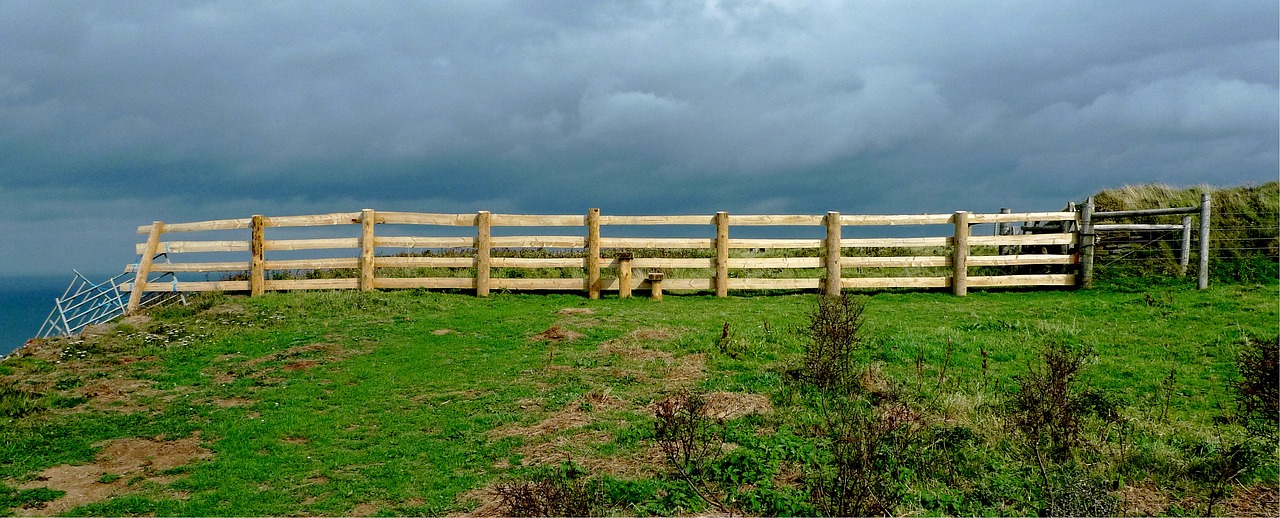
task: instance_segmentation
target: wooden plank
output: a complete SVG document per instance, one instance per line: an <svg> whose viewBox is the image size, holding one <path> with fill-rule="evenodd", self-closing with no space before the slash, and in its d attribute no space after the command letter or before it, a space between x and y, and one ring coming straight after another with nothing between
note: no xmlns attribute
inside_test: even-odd
<svg viewBox="0 0 1280 518"><path fill-rule="evenodd" d="M251 224L251 218L240 218L236 219L227 219L182 223L166 224L164 233L182 232L212 231L215 230L236 230L249 228ZM151 228L150 225L138 226L137 234L148 234Z"/></svg>
<svg viewBox="0 0 1280 518"><path fill-rule="evenodd" d="M477 226L477 214L455 214L379 211L377 215L377 223L382 224L434 225L439 226Z"/></svg>
<svg viewBox="0 0 1280 518"><path fill-rule="evenodd" d="M395 257L381 256L375 258L375 266L381 268L469 268L475 266L475 257Z"/></svg>
<svg viewBox="0 0 1280 518"><path fill-rule="evenodd" d="M196 273L211 272L248 271L251 267L249 262L204 262L200 263L152 263L151 272L192 272ZM137 271L136 265L129 265L126 271Z"/></svg>
<svg viewBox="0 0 1280 518"><path fill-rule="evenodd" d="M1047 233L1045 234L1032 234L1001 236L970 236L969 241L970 246L1029 245L1069 245L1077 243L1077 233Z"/></svg>
<svg viewBox="0 0 1280 518"><path fill-rule="evenodd" d="M440 277L418 278L380 278L374 280L374 288L385 289L411 289L415 288L432 289L473 289L476 285L475 279L467 277Z"/></svg>
<svg viewBox="0 0 1280 518"><path fill-rule="evenodd" d="M716 213L715 219L716 229L716 256L715 263L716 276L715 289L717 297L727 297L728 283L728 260L730 246L728 212L721 211Z"/></svg>
<svg viewBox="0 0 1280 518"><path fill-rule="evenodd" d="M881 267L910 268L945 267L950 265L951 258L942 256L910 256L884 257L846 256L841 258L841 268L877 268Z"/></svg>
<svg viewBox="0 0 1280 518"><path fill-rule="evenodd" d="M663 290L709 290L713 288L714 279L710 278L692 279L674 279L668 277L663 280Z"/></svg>
<svg viewBox="0 0 1280 518"><path fill-rule="evenodd" d="M819 248L823 246L823 239L764 239L728 239L728 248L737 249L759 248L762 249L790 249Z"/></svg>
<svg viewBox="0 0 1280 518"><path fill-rule="evenodd" d="M621 282L619 278L602 278L600 283L602 291L618 291L621 295ZM630 285L632 290L638 289L648 281L643 277L633 277Z"/></svg>
<svg viewBox="0 0 1280 518"><path fill-rule="evenodd" d="M360 216L361 234L359 241L360 254L359 261L360 276L359 287L360 291L374 291L375 263L375 227L376 215L374 209L363 209Z"/></svg>
<svg viewBox="0 0 1280 518"><path fill-rule="evenodd" d="M904 225L937 225L948 224L952 222L952 214L920 214L918 215L842 215L840 219L841 225L852 226L881 226Z"/></svg>
<svg viewBox="0 0 1280 518"><path fill-rule="evenodd" d="M562 290L569 291L586 289L587 279L578 278L546 279L515 278L490 278L491 286L495 289L520 290Z"/></svg>
<svg viewBox="0 0 1280 518"><path fill-rule="evenodd" d="M501 214L492 214L491 226L534 226L545 227L580 226L586 225L586 218L583 216L571 215L523 215Z"/></svg>
<svg viewBox="0 0 1280 518"><path fill-rule="evenodd" d="M952 279L948 277L861 277L857 278L842 278L841 284L843 288L942 288L950 286Z"/></svg>
<svg viewBox="0 0 1280 518"><path fill-rule="evenodd" d="M265 218L260 215L253 215L251 225L252 230L251 237L251 257L250 284L251 298L263 295L265 288Z"/></svg>
<svg viewBox="0 0 1280 518"><path fill-rule="evenodd" d="M203 282L179 282L175 285L171 282L148 282L143 285L142 291L153 292L197 292L224 291L246 291L250 290L249 281L205 281ZM131 289L133 283L121 285L121 289Z"/></svg>
<svg viewBox="0 0 1280 518"><path fill-rule="evenodd" d="M301 227L324 226L355 224L360 223L360 212L345 212L343 213L335 213L312 215L266 217L266 227Z"/></svg>
<svg viewBox="0 0 1280 518"><path fill-rule="evenodd" d="M820 289L823 283L823 279L817 278L731 278L728 282L728 288L738 290L757 290L780 289Z"/></svg>
<svg viewBox="0 0 1280 518"><path fill-rule="evenodd" d="M636 268L661 268L684 269L708 269L713 267L713 259L709 258L635 258L633 262L632 266Z"/></svg>
<svg viewBox="0 0 1280 518"><path fill-rule="evenodd" d="M658 216L634 216L602 215L600 225L710 225L714 224L714 216L698 215Z"/></svg>
<svg viewBox="0 0 1280 518"><path fill-rule="evenodd" d="M162 221L154 221L150 228L147 241L140 252L141 256L134 280L136 287L132 289L126 307L126 314L132 314L139 310L143 292L155 256L159 248L160 238L165 226Z"/></svg>
<svg viewBox="0 0 1280 518"><path fill-rule="evenodd" d="M1074 221L1077 216L1077 212L1067 212L1032 212L1016 213L984 214L970 214L969 217L970 224L1006 223L1032 221Z"/></svg>
<svg viewBox="0 0 1280 518"><path fill-rule="evenodd" d="M1076 263L1074 255L1048 254L1021 254L1017 255L991 256L969 256L969 266L1007 266L1065 264L1072 264Z"/></svg>
<svg viewBox="0 0 1280 518"><path fill-rule="evenodd" d="M360 248L359 238L319 238L313 239L269 240L264 242L264 246L265 250L303 250L326 249L356 249Z"/></svg>
<svg viewBox="0 0 1280 518"><path fill-rule="evenodd" d="M975 287L1000 287L1023 286L1074 286L1076 282L1076 274L1045 274L1043 275L1018 275L996 276L977 276L969 277L969 285Z"/></svg>
<svg viewBox="0 0 1280 518"><path fill-rule="evenodd" d="M490 267L492 245L491 226L491 214L487 211L480 211L476 218L477 225L476 250L475 265L476 263L475 286L477 297L487 297L490 292Z"/></svg>
<svg viewBox="0 0 1280 518"><path fill-rule="evenodd" d="M279 280L270 280L266 281L266 289L274 291L315 290L345 290L349 289L353 290L359 288L359 278L337 278L335 279L301 279Z"/></svg>
<svg viewBox="0 0 1280 518"><path fill-rule="evenodd" d="M589 299L594 300L600 298L600 252L601 248L600 241L600 208L590 208L586 218L586 222L588 229L588 234L586 242L587 251L586 264L587 276L586 287Z"/></svg>
<svg viewBox="0 0 1280 518"><path fill-rule="evenodd" d="M587 258L521 258L495 257L490 259L491 267L522 268L587 268Z"/></svg>
<svg viewBox="0 0 1280 518"><path fill-rule="evenodd" d="M317 258L315 259L275 260L267 260L265 266L266 270L308 270L331 269L340 269L347 268L354 269L359 268L359 259L355 258Z"/></svg>
<svg viewBox="0 0 1280 518"><path fill-rule="evenodd" d="M1182 231L1184 227L1179 224L1100 224L1093 227L1097 231Z"/></svg>
<svg viewBox="0 0 1280 518"><path fill-rule="evenodd" d="M714 247L714 240L706 238L611 238L601 237L600 242L602 248L650 249L695 249L700 248L705 249Z"/></svg>
<svg viewBox="0 0 1280 518"><path fill-rule="evenodd" d="M1190 207L1162 208L1099 212L1094 212L1092 216L1093 220L1106 219L1110 219L1126 217L1190 214L1195 214L1200 211L1200 207Z"/></svg>
<svg viewBox="0 0 1280 518"><path fill-rule="evenodd" d="M729 218L729 225L758 226L813 226L822 225L824 221L824 216L816 215L731 215Z"/></svg>
<svg viewBox="0 0 1280 518"><path fill-rule="evenodd" d="M250 241L170 241L157 243L157 251L163 251L167 253L226 252L250 252ZM144 254L147 248L147 244L138 244L135 248L137 254Z"/></svg>
<svg viewBox="0 0 1280 518"><path fill-rule="evenodd" d="M808 268L820 268L824 266L823 258L817 257L782 257L778 258L730 258L728 263L730 269L785 269Z"/></svg>
<svg viewBox="0 0 1280 518"><path fill-rule="evenodd" d="M841 259L842 252L841 247L841 231L840 216L838 212L831 211L827 213L824 219L826 230L826 237L824 241L825 248L823 252L822 262L826 275L823 293L827 296L839 296L841 291L841 285L840 281L842 276Z"/></svg>
<svg viewBox="0 0 1280 518"><path fill-rule="evenodd" d="M947 247L951 245L952 237L920 237L916 238L866 238L842 239L841 248L888 248L892 247L905 248Z"/></svg>
<svg viewBox="0 0 1280 518"><path fill-rule="evenodd" d="M586 238L574 236L504 236L492 238L492 246L496 248L586 248Z"/></svg>
<svg viewBox="0 0 1280 518"><path fill-rule="evenodd" d="M967 278L968 260L970 241L970 228L968 219L969 213L964 211L957 211L953 218L955 233L953 241L952 267L953 273L952 284L953 294L957 296L966 296L968 284Z"/></svg>
<svg viewBox="0 0 1280 518"><path fill-rule="evenodd" d="M411 249L436 249L459 248L472 248L476 247L475 237L427 237L405 236L376 236L374 242L376 247Z"/></svg>

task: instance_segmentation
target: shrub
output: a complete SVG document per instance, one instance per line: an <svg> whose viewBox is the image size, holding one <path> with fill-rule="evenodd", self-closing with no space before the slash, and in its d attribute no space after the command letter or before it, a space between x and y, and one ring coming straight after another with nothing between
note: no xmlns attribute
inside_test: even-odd
<svg viewBox="0 0 1280 518"><path fill-rule="evenodd" d="M1241 377L1234 384L1237 400L1241 414L1251 422L1262 425L1273 433L1280 427L1280 382L1280 336L1267 340L1260 340L1246 337L1236 363Z"/></svg>
<svg viewBox="0 0 1280 518"><path fill-rule="evenodd" d="M538 474L529 479L503 482L496 487L505 516L602 516L608 508L604 484L598 479L592 479L569 459L556 469Z"/></svg>
<svg viewBox="0 0 1280 518"><path fill-rule="evenodd" d="M823 390L847 389L851 387L855 373L852 355L861 341L858 334L863 322L864 301L846 295L819 297L817 305L810 317L809 331L810 341L806 344L802 375L805 380Z"/></svg>

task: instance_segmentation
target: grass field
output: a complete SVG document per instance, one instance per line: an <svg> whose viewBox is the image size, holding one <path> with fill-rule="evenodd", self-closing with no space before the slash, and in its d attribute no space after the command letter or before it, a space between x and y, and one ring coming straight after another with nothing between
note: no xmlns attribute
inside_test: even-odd
<svg viewBox="0 0 1280 518"><path fill-rule="evenodd" d="M1181 282L1133 281L1089 291L984 291L962 298L939 292L882 292L865 295L861 339L850 358L857 381L837 397L803 380L815 294L774 294L720 299L699 295L590 301L578 295L497 294L489 299L430 291L291 293L250 299L215 295L97 329L85 337L38 342L0 364L0 510L18 514L129 515L373 515L510 514L512 489L534 481L583 492L595 513L672 515L724 510L750 514L830 514L832 487L864 487L888 514L1036 514L1047 509L1110 509L1115 514L1276 514L1278 452L1273 429L1242 416L1237 407L1238 356L1248 343L1274 341L1280 330L1277 285L1224 285L1198 292ZM1020 394L1053 349L1090 352L1068 390L1081 419L1072 443L1052 459L1042 455L1049 439L1026 434ZM700 404L689 429L700 464L671 462L660 418L662 405L692 394ZM861 430L862 464L846 460L833 421Z"/></svg>

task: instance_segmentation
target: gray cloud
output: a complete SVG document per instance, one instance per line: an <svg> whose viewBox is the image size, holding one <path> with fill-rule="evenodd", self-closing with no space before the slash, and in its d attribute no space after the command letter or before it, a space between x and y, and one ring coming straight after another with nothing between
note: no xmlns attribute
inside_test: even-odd
<svg viewBox="0 0 1280 518"><path fill-rule="evenodd" d="M73 248L79 240L132 253L129 243L86 236L128 234L151 219L179 220L357 209L366 205L393 210L579 212L592 205L618 212L916 212L998 208L1050 209L1104 187L1145 182L1232 184L1276 179L1280 136L1278 10L1274 2L1051 3L743 1L684 2L448 2L361 4L301 2L0 2L0 198L11 218L0 230L9 243L33 233L61 236L55 246ZM32 273L52 267L7 250L0 259Z"/></svg>

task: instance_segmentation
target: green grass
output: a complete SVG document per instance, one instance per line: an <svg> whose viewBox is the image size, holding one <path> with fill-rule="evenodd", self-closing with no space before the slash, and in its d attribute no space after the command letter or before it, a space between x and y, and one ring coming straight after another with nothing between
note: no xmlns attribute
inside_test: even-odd
<svg viewBox="0 0 1280 518"><path fill-rule="evenodd" d="M786 381L804 350L806 322L817 298L809 293L717 298L695 295L589 301L579 295L499 294L483 300L469 295L411 291L270 294L256 299L211 295L192 306L153 310L150 321L133 321L99 336L43 341L34 350L6 360L0 389L0 421L0 508L18 514L59 497L56 487L38 491L42 471L62 464L90 464L110 440L135 437L168 441L197 436L212 455L166 471L102 472L98 482L120 484L130 490L70 510L81 515L229 515L364 514L435 515L466 510L486 499L470 491L554 465L569 457L605 479L620 514L669 514L702 510L707 506L653 462L653 403L679 389L768 395L773 412L731 419L723 426L737 449L715 463L716 474L744 511L765 514L812 514L815 510L796 471L819 458L809 393ZM1244 338L1278 335L1276 285L1221 285L1198 292L1181 283L1157 283L1079 291L982 291L960 299L941 292L879 292L868 296L859 365L872 367L909 395L937 443L922 451L931 458L902 479L908 497L896 505L899 514L1035 514L1044 498L1006 427L1002 406L1045 344L1068 343L1097 351L1080 383L1113 399L1132 429L1125 438L1099 439L1100 451L1083 453L1116 487L1150 481L1183 506L1195 505L1207 486L1182 473L1209 449L1246 433L1234 412L1235 360ZM1277 458L1273 447L1237 484L1276 484ZM555 326L579 335L562 341L534 338ZM1129 463L1116 463L1111 451L1124 447ZM1117 433L1095 422L1093 434ZM566 308L588 308L592 314L559 312ZM112 400L108 386L128 387Z"/></svg>

